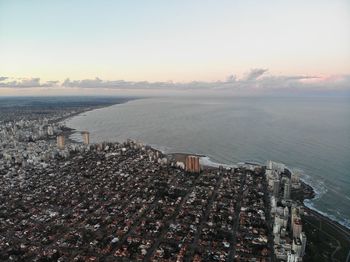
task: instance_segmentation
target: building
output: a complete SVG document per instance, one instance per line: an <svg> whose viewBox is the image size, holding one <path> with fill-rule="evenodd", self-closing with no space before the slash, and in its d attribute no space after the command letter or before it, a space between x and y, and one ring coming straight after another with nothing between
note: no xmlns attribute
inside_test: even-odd
<svg viewBox="0 0 350 262"><path fill-rule="evenodd" d="M293 251L289 251L287 255L287 262L298 262L302 261L301 257L300 257L292 250Z"/></svg>
<svg viewBox="0 0 350 262"><path fill-rule="evenodd" d="M52 126L50 124L47 128L47 134L50 136L54 135L54 131Z"/></svg>
<svg viewBox="0 0 350 262"><path fill-rule="evenodd" d="M292 245L292 249L295 253L298 256L296 257L301 257L302 247L302 243L299 237L298 238L294 238L293 241Z"/></svg>
<svg viewBox="0 0 350 262"><path fill-rule="evenodd" d="M286 168L284 164L271 161L270 159L268 162L267 160L266 168L270 170L274 170L278 172L279 174L283 172L284 172L285 168Z"/></svg>
<svg viewBox="0 0 350 262"><path fill-rule="evenodd" d="M82 134L83 142L86 146L87 145L90 143L89 132L88 131L84 131L80 134Z"/></svg>
<svg viewBox="0 0 350 262"><path fill-rule="evenodd" d="M276 197L280 196L279 195L280 184L280 180L279 179L275 179L273 182L273 195Z"/></svg>
<svg viewBox="0 0 350 262"><path fill-rule="evenodd" d="M291 186L290 181L288 178L284 185L284 193L283 198L287 200L290 199L291 191Z"/></svg>
<svg viewBox="0 0 350 262"><path fill-rule="evenodd" d="M200 171L199 157L197 156L187 156L185 162L185 169L187 172L194 173L199 173Z"/></svg>
<svg viewBox="0 0 350 262"><path fill-rule="evenodd" d="M300 235L301 245L302 243L301 250L301 256L304 256L306 247L306 242L307 240L305 232L302 232Z"/></svg>
<svg viewBox="0 0 350 262"><path fill-rule="evenodd" d="M62 150L63 148L64 150L65 144L65 137L62 135L58 135L57 138L57 147Z"/></svg>
<svg viewBox="0 0 350 262"><path fill-rule="evenodd" d="M300 178L300 174L298 173L293 173L291 176L291 187L294 188L299 189L301 187Z"/></svg>
<svg viewBox="0 0 350 262"><path fill-rule="evenodd" d="M299 183L300 181L300 174L298 173L292 173L291 178L291 182L294 183Z"/></svg>
<svg viewBox="0 0 350 262"><path fill-rule="evenodd" d="M293 236L294 238L299 237L302 231L302 223L300 218L294 218L294 219L292 223Z"/></svg>

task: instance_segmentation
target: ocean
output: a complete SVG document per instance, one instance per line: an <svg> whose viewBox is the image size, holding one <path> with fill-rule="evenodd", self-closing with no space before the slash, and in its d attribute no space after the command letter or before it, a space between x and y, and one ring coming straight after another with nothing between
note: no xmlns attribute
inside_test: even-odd
<svg viewBox="0 0 350 262"><path fill-rule="evenodd" d="M239 162L250 161L265 163L267 159L284 163L290 168L302 174L302 179L314 188L317 194L316 198L306 202L307 206L316 210L350 228L350 97L268 97L201 98L193 97L169 97L167 98L148 98L135 100L120 104L87 112L71 118L65 122L68 126L79 131L88 130L92 142L113 141L123 141L129 138L151 145L167 153L178 152L184 152L202 154L208 156L212 162L227 164L235 164ZM72 135L73 139L79 140L81 136L77 133Z"/></svg>

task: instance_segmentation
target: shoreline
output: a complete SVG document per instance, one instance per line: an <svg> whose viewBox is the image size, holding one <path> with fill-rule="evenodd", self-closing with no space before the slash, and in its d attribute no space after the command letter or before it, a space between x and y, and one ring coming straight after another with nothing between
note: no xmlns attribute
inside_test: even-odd
<svg viewBox="0 0 350 262"><path fill-rule="evenodd" d="M339 221L330 217L331 215L326 214L322 211L315 208L309 207L305 202L305 200L310 200L310 201L317 197L321 193L317 193L313 186L305 181L301 178L300 181L301 179L302 188L311 188L312 192L311 191L311 196L309 195L304 195L302 201L301 205L302 204L305 210L310 210L310 213L314 213L313 214L317 213L318 216L323 218L323 219L328 221L328 223L334 223L336 227L339 227L343 229L341 230L347 231L348 236L349 234L349 240L350 238L350 228L343 224ZM228 167L232 167L237 166L238 162L236 165L230 165L214 162L210 159L210 157L202 154L180 153L171 153L168 155L178 155L184 157L189 155L193 155L198 156L201 158L205 158L209 159L210 163L212 163L215 165L203 165L206 167L215 168L219 166ZM287 167L288 172L292 172L289 167ZM250 164L252 163L245 162L241 162L244 164ZM263 166L265 165L260 164Z"/></svg>
<svg viewBox="0 0 350 262"><path fill-rule="evenodd" d="M319 192L318 194L313 187L313 186L301 179L302 188L312 189L312 192L307 195L305 194L304 193L302 201L301 203L305 210L306 210L313 215L317 215L320 219L324 219L323 220L346 233L348 238L350 239L350 228L344 225L339 221L336 220L331 217L328 217L331 215L324 214L324 212L315 208L312 208L306 205L305 200L311 200L318 196ZM214 162L209 158L211 157L201 154L195 154L180 152L182 153L174 152L176 153L171 153L165 154L172 157L176 157L178 159L183 159L187 156L192 155L200 157L201 159L205 158L209 160L208 165L202 165L206 168L216 168L220 166L227 167L233 167L237 166L238 162L236 165L230 165ZM251 164L253 163L243 162L241 163L246 164ZM287 167L287 171L291 172L290 168Z"/></svg>
<svg viewBox="0 0 350 262"><path fill-rule="evenodd" d="M66 116L60 118L53 121L51 122L54 123L61 123L63 127L63 135L64 135L67 142L72 143L81 143L81 141L77 141L69 137L74 134L82 131L77 130L73 128L71 128L67 126L65 121L69 119L84 113L95 110L99 109L106 108L116 105L123 104L134 100L141 99L141 97L131 97L129 98L125 98L125 100L119 101L109 104L103 104L92 107L87 107L78 112L75 112Z"/></svg>
<svg viewBox="0 0 350 262"><path fill-rule="evenodd" d="M315 198L318 194L312 185L308 183L301 178L302 187L310 187L313 193L313 197L304 197L301 204L303 205L304 209L310 211L309 213L316 214L321 219L332 225L336 228L341 228L342 231L347 234L347 237L350 238L350 228L333 218L329 215L318 209L309 207L305 204L305 200L311 200ZM216 162L212 161L209 156L202 154L195 153L177 152L164 152L164 150L160 149L160 146L152 145L152 147L166 155L172 157L176 159L184 159L186 156L191 155L198 156L202 162L202 165L207 168L218 168L219 166L228 167L237 167L237 165L241 163L246 164L250 164L250 162L242 162L235 164L230 165ZM71 135L80 131L70 128L65 125L64 121L70 118L86 112L98 109L104 108L118 104L122 104L140 98L130 98L128 100L107 105L100 105L94 108L88 108L85 110L73 114L63 118L56 122L61 122L67 130L65 134L67 139L71 143L80 143L80 142L69 138ZM290 168L287 167L287 171L291 172ZM204 160L206 164L203 164ZM260 164L256 163L254 164ZM261 164L260 165L265 166Z"/></svg>
<svg viewBox="0 0 350 262"><path fill-rule="evenodd" d="M304 205L304 209L309 213L308 215L316 216L317 217L325 222L329 224L345 235L348 240L350 241L350 229L336 221L324 215L318 211L316 210L314 210Z"/></svg>

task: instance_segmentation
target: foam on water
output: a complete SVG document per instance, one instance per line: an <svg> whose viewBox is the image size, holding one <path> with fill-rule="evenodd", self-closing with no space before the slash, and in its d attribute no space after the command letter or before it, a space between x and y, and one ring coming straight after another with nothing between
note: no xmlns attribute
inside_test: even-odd
<svg viewBox="0 0 350 262"><path fill-rule="evenodd" d="M323 181L314 181L314 179L309 175L305 173L302 169L296 168L295 167L290 169L292 172L296 172L302 175L301 176L300 178L305 184L310 185L313 189L315 193L315 197L312 199L305 199L304 201L304 205L309 208L315 211L332 220L337 222L342 225L350 229L350 219L340 219L333 215L326 212L322 211L315 207L315 205L314 201L321 198L322 196L328 192L328 190ZM339 218L342 215L338 210L334 210L338 215Z"/></svg>
<svg viewBox="0 0 350 262"><path fill-rule="evenodd" d="M218 168L220 166L224 167L225 168L235 168L238 166L236 165L230 165L216 162L211 160L210 157L206 156L202 157L200 157L200 164L206 166Z"/></svg>
<svg viewBox="0 0 350 262"><path fill-rule="evenodd" d="M310 199L306 199L305 201L304 199L304 205L309 208L315 211L316 211L326 217L327 217L332 220L337 222L342 225L350 229L350 219L344 218L345 219L340 219L331 214L328 213L320 210L315 207L314 203ZM342 214L338 211L335 211L339 214L337 215L341 215Z"/></svg>
<svg viewBox="0 0 350 262"><path fill-rule="evenodd" d="M305 173L302 169L293 167L293 168L289 169L293 172L295 172L301 174L300 178L305 184L310 185L313 189L315 193L315 197L313 200L319 199L320 198L325 194L329 191L328 190L323 181L316 181L309 175Z"/></svg>

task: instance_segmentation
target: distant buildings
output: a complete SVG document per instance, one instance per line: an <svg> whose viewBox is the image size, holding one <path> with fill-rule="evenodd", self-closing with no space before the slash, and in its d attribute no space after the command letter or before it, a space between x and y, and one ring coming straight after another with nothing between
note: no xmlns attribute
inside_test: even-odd
<svg viewBox="0 0 350 262"><path fill-rule="evenodd" d="M64 149L65 145L65 137L62 135L58 135L57 138L57 147L62 150Z"/></svg>
<svg viewBox="0 0 350 262"><path fill-rule="evenodd" d="M199 157L197 156L187 156L186 158L185 165L185 169L187 172L194 173L199 173L200 171Z"/></svg>

